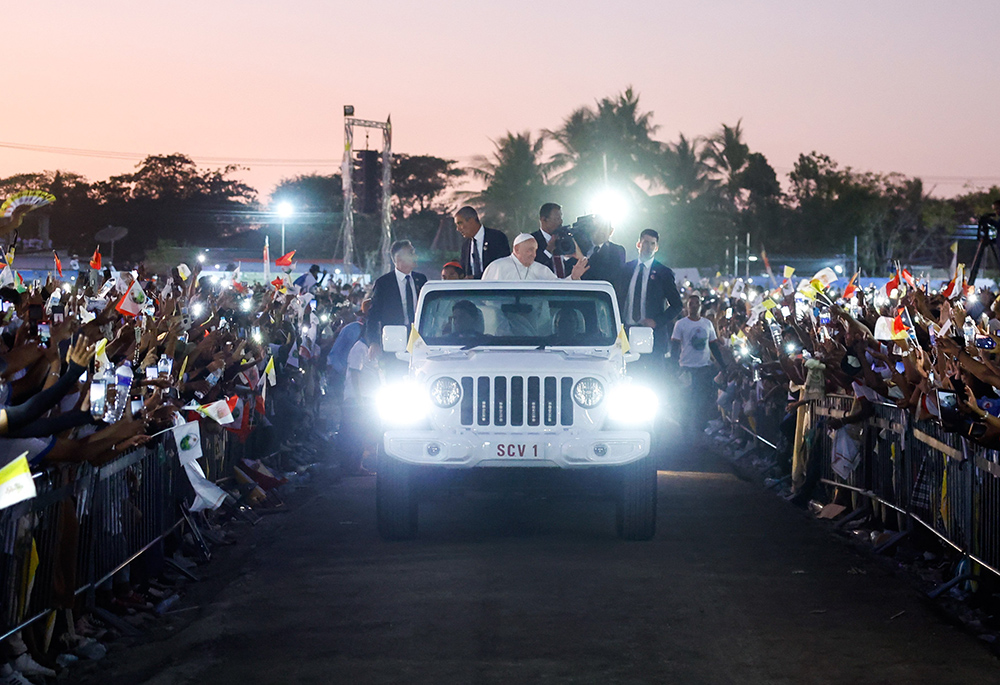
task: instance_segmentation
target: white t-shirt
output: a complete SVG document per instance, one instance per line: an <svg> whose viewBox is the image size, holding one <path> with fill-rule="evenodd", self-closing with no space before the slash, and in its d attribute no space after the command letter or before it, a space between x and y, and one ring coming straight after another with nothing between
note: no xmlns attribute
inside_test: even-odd
<svg viewBox="0 0 1000 685"><path fill-rule="evenodd" d="M675 322L671 339L681 341L681 350L679 360L679 366L689 368L696 368L708 366L712 363L710 343L716 340L717 336L713 324L709 319L702 317L697 321L692 321L688 316Z"/></svg>
<svg viewBox="0 0 1000 685"><path fill-rule="evenodd" d="M359 339L352 347L348 354L345 380L344 395L345 399L358 399L372 395L371 381L373 376L377 379L377 369L373 368L374 363L368 359L368 347L363 340ZM357 389L359 385L362 393L359 395Z"/></svg>

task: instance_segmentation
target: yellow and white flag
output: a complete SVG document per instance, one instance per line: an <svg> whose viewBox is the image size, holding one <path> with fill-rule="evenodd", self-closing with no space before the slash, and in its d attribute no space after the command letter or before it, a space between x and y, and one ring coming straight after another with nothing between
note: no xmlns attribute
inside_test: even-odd
<svg viewBox="0 0 1000 685"><path fill-rule="evenodd" d="M426 345L415 326L411 326L411 328L407 344L406 351L412 354L415 348L420 347L425 347Z"/></svg>
<svg viewBox="0 0 1000 685"><path fill-rule="evenodd" d="M266 377L269 385L274 386L276 383L276 375L275 370L274 359L273 354L269 360L265 367L264 372L264 377Z"/></svg>
<svg viewBox="0 0 1000 685"><path fill-rule="evenodd" d="M623 354L627 354L630 349L630 345L625 330L624 325L621 325L618 336L616 341L621 347Z"/></svg>
<svg viewBox="0 0 1000 685"><path fill-rule="evenodd" d="M218 400L214 402L200 406L196 411L205 416L212 419L221 425L229 424L234 422L231 410L226 400Z"/></svg>
<svg viewBox="0 0 1000 685"><path fill-rule="evenodd" d="M107 339L102 339L97 342L95 350L95 373L99 373L103 370L111 368L111 363L106 352L108 341Z"/></svg>
<svg viewBox="0 0 1000 685"><path fill-rule="evenodd" d="M28 453L24 453L0 469L0 509L6 508L25 500L36 497L36 489L31 474L29 465L26 457Z"/></svg>

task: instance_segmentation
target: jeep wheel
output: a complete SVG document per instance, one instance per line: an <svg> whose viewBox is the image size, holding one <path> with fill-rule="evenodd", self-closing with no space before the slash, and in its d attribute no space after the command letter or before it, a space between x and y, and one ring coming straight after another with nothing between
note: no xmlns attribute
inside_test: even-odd
<svg viewBox="0 0 1000 685"><path fill-rule="evenodd" d="M379 535L388 540L402 540L414 538L417 532L418 509L416 494L411 483L411 466L385 454L380 445L378 453L376 480L376 509Z"/></svg>
<svg viewBox="0 0 1000 685"><path fill-rule="evenodd" d="M617 506L617 528L619 536L626 540L649 540L655 535L657 500L657 474L653 458L646 457L621 467L621 480Z"/></svg>

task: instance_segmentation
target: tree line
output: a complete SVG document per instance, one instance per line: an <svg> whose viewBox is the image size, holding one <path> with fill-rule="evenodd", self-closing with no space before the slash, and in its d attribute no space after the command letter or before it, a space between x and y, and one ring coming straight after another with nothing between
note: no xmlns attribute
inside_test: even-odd
<svg viewBox="0 0 1000 685"><path fill-rule="evenodd" d="M885 273L893 261L941 267L951 259L947 247L957 226L974 222L1000 194L1000 188L974 189L950 199L932 198L919 177L854 170L816 151L800 154L783 185L763 153L750 149L740 120L708 135L661 140L651 112L642 110L639 93L630 88L573 110L555 130L508 132L493 141L493 150L463 169L455 161L428 155L394 155L392 209L395 233L428 250L439 232L449 230L450 213L463 203L478 207L485 223L512 234L536 229L538 207L549 200L563 204L567 218L590 211L590 199L609 189L625 198L631 211L619 230L618 242L629 242L645 227L658 229L665 258L673 265L725 269L725 248L749 234L753 250L789 256L819 256L851 252L856 237L862 270L873 275ZM237 179L240 167L202 169L184 154L150 155L130 173L95 182L65 171L22 174L0 179L0 196L25 188L47 189L59 199L48 211L49 235L55 245L85 254L93 249L95 232L110 224L131 229L115 250L133 260L161 245L260 246L262 229L276 222L269 206L286 199L295 205L293 248L319 256L339 256L343 198L340 174L308 174L282 179L264 202L255 189ZM358 215L356 219L356 246L363 262L378 251L378 216Z"/></svg>

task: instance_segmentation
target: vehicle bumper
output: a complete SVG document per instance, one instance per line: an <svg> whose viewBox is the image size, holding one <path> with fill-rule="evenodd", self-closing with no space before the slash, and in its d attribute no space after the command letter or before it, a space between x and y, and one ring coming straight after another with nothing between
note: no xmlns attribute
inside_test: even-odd
<svg viewBox="0 0 1000 685"><path fill-rule="evenodd" d="M442 436L439 431L391 430L384 434L385 453L407 463L458 468L485 467L545 467L582 468L624 465L648 456L650 447L650 433L642 431L605 431L583 435L532 435L489 433L461 434Z"/></svg>

